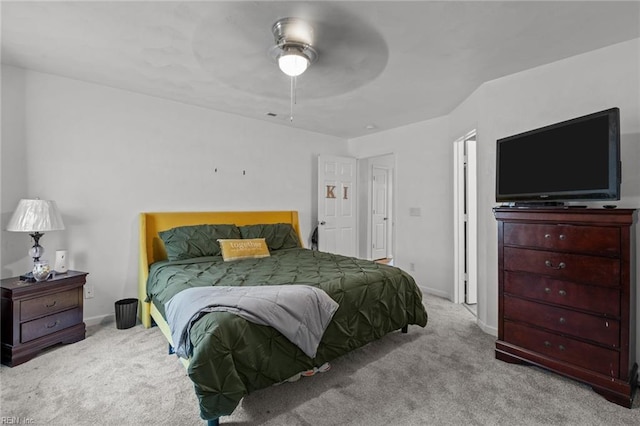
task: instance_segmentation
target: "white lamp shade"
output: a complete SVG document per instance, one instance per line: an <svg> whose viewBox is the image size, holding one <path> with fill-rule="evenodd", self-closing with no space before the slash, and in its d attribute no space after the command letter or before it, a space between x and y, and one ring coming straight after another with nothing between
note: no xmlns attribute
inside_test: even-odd
<svg viewBox="0 0 640 426"><path fill-rule="evenodd" d="M278 65L282 72L292 77L298 76L305 72L309 64L308 58L301 54L297 52L288 51L282 54L278 59Z"/></svg>
<svg viewBox="0 0 640 426"><path fill-rule="evenodd" d="M55 201L35 199L21 199L7 227L7 231L20 232L45 232L65 229L63 222Z"/></svg>

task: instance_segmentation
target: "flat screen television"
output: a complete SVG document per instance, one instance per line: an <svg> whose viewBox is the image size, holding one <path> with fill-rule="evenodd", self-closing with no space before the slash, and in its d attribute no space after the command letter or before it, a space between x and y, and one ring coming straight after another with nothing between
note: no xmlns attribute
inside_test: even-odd
<svg viewBox="0 0 640 426"><path fill-rule="evenodd" d="M621 177L619 108L605 110L497 140L496 187L496 201L518 205L562 205L567 201L619 200Z"/></svg>

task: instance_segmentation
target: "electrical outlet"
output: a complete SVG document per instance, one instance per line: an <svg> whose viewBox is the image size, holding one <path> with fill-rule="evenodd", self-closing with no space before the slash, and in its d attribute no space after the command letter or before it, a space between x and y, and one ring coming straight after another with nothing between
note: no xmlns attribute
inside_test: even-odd
<svg viewBox="0 0 640 426"><path fill-rule="evenodd" d="M84 295L85 299L89 299L94 297L94 290L93 285L89 284L85 284L84 289Z"/></svg>

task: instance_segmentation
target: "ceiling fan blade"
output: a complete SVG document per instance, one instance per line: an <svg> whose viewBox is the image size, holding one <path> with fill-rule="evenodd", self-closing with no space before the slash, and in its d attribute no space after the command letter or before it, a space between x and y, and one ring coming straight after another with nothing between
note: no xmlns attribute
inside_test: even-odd
<svg viewBox="0 0 640 426"><path fill-rule="evenodd" d="M307 99L316 99L340 95L369 83L382 73L388 61L388 48L384 39L374 26L358 16L354 11L335 2L244 2L231 4L214 4L210 13L202 18L193 36L193 51L200 64L214 78L226 85L265 98L289 100L289 78L279 70L269 51L275 42L271 30L274 23L283 17L297 17L307 20L314 29L314 47L318 52L318 58L297 81L300 92Z"/></svg>

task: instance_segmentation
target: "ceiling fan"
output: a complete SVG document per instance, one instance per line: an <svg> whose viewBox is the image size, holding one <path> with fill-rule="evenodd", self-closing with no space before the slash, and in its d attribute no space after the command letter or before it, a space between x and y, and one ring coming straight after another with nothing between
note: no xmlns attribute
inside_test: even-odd
<svg viewBox="0 0 640 426"><path fill-rule="evenodd" d="M293 122L293 112L296 102L297 77L306 71L310 64L314 62L317 58L317 53L313 46L313 28L309 23L300 18L293 18L289 17L280 19L273 24L272 28L272 32L275 38L275 45L270 50L271 56L276 60L281 71L290 77L290 121Z"/></svg>
<svg viewBox="0 0 640 426"><path fill-rule="evenodd" d="M299 77L296 83L298 93L306 102L344 95L372 81L383 72L388 60L388 48L384 39L372 23L365 21L350 9L344 7L336 2L231 2L224 8L216 7L215 12L204 16L195 31L192 42L194 54L204 69L215 79L224 84L255 98L282 106L291 99L285 88L292 75ZM288 70L285 75L280 66Z"/></svg>
<svg viewBox="0 0 640 426"><path fill-rule="evenodd" d="M313 46L313 28L309 23L300 18L293 18L289 17L280 19L273 24L272 29L276 44L270 50L270 54L277 62L281 71L291 77L296 77L305 72L309 65L313 63L317 58L317 52Z"/></svg>

